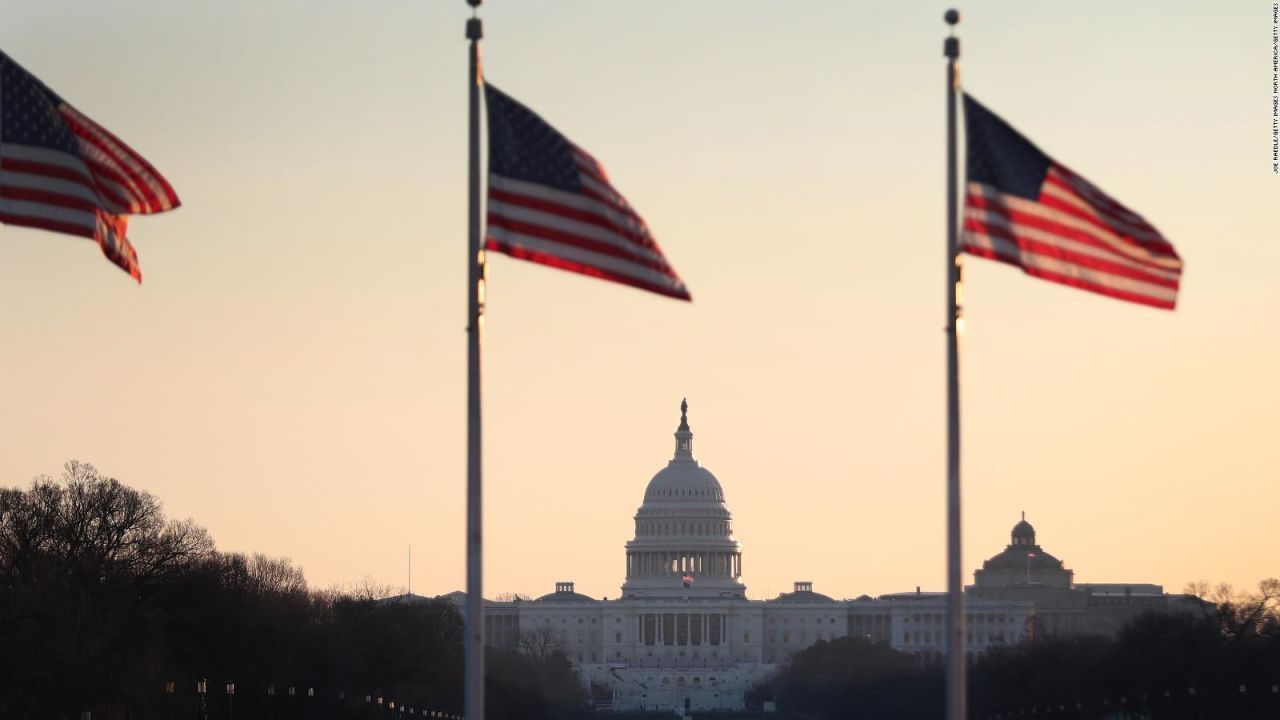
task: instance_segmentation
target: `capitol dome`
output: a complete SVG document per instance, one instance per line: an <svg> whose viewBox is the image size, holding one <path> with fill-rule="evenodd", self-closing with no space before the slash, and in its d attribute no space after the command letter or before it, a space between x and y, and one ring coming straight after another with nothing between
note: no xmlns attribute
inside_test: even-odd
<svg viewBox="0 0 1280 720"><path fill-rule="evenodd" d="M704 502L725 503L725 498L720 483L710 471L700 466L692 452L692 433L687 422L687 401L681 401L681 422L676 433L677 443L674 456L665 467L652 477L645 491L644 503L693 503Z"/></svg>
<svg viewBox="0 0 1280 720"><path fill-rule="evenodd" d="M741 549L732 536L732 516L726 505L723 489L715 476L698 462L693 453L693 435L687 419L688 404L682 400L680 423L675 433L675 451L669 463L653 476L646 488L642 504L635 515L635 537L627 543L627 579L622 588L624 596L713 595L743 596L746 587L741 583Z"/></svg>

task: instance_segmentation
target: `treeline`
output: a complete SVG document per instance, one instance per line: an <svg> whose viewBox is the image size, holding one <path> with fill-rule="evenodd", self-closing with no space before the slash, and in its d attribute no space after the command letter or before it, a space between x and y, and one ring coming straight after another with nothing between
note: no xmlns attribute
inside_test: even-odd
<svg viewBox="0 0 1280 720"><path fill-rule="evenodd" d="M1191 589L1210 601L1203 614L1148 614L1135 619L1114 638L1092 636L1039 639L986 651L969 665L970 717L976 720L991 718L1146 718L1151 720L1280 718L1280 580L1263 580L1256 593L1237 593L1224 585L1212 590L1202 586ZM776 698L780 708L808 713L818 718L899 719L944 717L944 668L942 658L921 658L861 639L845 638L819 643L793 656L774 680L758 692Z"/></svg>
<svg viewBox="0 0 1280 720"><path fill-rule="evenodd" d="M59 479L39 477L26 489L0 489L0 719L79 719L86 710L95 718L190 718L197 717L284 718L406 717L406 708L456 716L462 713L462 619L452 603L378 599L374 593L309 590L302 571L285 559L218 551L207 531L192 522L167 519L155 497L100 474L90 465L71 461ZM489 718L573 717L584 709L584 695L566 658L558 652L539 658L490 650L487 707Z"/></svg>

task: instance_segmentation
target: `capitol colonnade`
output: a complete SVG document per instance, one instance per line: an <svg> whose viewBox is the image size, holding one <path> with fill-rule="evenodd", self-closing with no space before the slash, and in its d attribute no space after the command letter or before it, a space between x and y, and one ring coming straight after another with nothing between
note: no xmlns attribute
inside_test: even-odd
<svg viewBox="0 0 1280 720"><path fill-rule="evenodd" d="M680 577L686 574L707 577L737 579L741 577L741 553L723 552L688 551L639 551L627 553L625 578L629 579L638 578Z"/></svg>

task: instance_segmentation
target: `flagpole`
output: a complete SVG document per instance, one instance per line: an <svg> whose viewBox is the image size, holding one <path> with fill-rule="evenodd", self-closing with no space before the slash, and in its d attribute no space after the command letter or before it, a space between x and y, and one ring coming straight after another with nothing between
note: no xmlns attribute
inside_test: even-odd
<svg viewBox="0 0 1280 720"><path fill-rule="evenodd" d="M466 36L469 41L468 85L469 89L468 266L468 301L467 322L468 348L467 456L467 577L464 661L464 708L466 720L484 720L484 661L482 569L481 376L481 355L482 345L485 261L481 246L479 105L482 80L479 43L483 35L482 22L474 13L483 0L467 0L474 14L466 22Z"/></svg>
<svg viewBox="0 0 1280 720"><path fill-rule="evenodd" d="M944 54L948 59L946 75L947 113L947 232L946 240L947 358L948 452L947 503L947 587L948 591L946 713L947 720L963 720L967 717L965 625L961 576L960 428L959 415L959 381L958 374L962 276L957 241L957 158L956 135L956 93L958 89L956 62L960 54L958 38L952 34L945 39ZM943 15L952 32L960 18L957 10L951 9Z"/></svg>

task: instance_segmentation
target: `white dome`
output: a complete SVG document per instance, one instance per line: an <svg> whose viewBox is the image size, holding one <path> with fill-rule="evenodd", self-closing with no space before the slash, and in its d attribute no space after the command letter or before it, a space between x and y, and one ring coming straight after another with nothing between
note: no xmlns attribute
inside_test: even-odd
<svg viewBox="0 0 1280 720"><path fill-rule="evenodd" d="M678 458L672 460L667 467L661 470L650 480L644 495L644 503L725 503L725 498L720 483L712 473L698 464L696 460Z"/></svg>
<svg viewBox="0 0 1280 720"><path fill-rule="evenodd" d="M687 402L681 402L681 423L675 434L676 443L674 456L665 467L653 476L646 489L643 502L635 516L635 536L628 544L628 575L623 587L624 596L683 594L727 594L741 596L745 588L740 581L741 549L732 534L732 516L725 503L724 493L718 480L693 457L692 434L687 421Z"/></svg>

